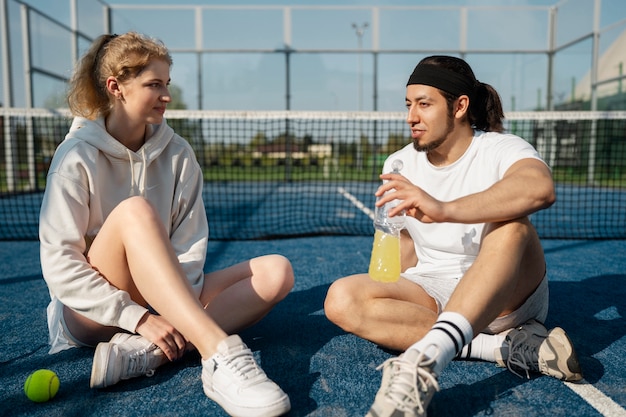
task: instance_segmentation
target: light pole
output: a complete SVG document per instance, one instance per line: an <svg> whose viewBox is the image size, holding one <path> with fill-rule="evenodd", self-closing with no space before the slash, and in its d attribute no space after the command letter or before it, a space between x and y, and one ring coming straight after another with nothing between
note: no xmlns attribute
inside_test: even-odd
<svg viewBox="0 0 626 417"><path fill-rule="evenodd" d="M361 111L362 109L362 58L362 39L365 29L370 25L366 22L361 25L357 25L356 23L352 23L352 27L355 31L357 36L358 48L357 63L358 69L357 73L358 93L357 99L358 101L358 110Z"/></svg>
<svg viewBox="0 0 626 417"><path fill-rule="evenodd" d="M365 30L368 26L367 21L359 26L355 23L352 24L352 28L355 30L357 37L358 44L357 65L357 86L358 94L357 92L358 110L361 111L362 109L362 43L362 38ZM363 160L362 155L361 142L363 138L363 134L362 131L357 140L357 150L356 161L357 169L360 171L362 168Z"/></svg>

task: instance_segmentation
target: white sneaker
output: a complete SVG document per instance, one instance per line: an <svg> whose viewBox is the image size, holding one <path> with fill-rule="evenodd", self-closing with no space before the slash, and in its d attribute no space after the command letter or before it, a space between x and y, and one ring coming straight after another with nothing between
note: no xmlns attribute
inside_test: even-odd
<svg viewBox="0 0 626 417"><path fill-rule="evenodd" d="M114 335L109 342L99 343L95 350L90 381L90 388L104 388L115 384L122 380L140 376L152 376L155 369L166 361L166 357L161 349L142 336L125 333L119 333Z"/></svg>
<svg viewBox="0 0 626 417"><path fill-rule="evenodd" d="M291 408L289 398L276 383L270 380L256 362L251 351L237 335L231 335L218 344L217 351L214 355L207 359L202 361L203 368L202 373L203 388L206 395L217 403L233 417L273 417L287 413Z"/></svg>
<svg viewBox="0 0 626 417"><path fill-rule="evenodd" d="M431 369L435 361L428 358L422 353L414 349L410 349L398 357L391 358L385 361L378 369L383 368L383 375L380 388L370 409L365 417L426 417L428 406L435 392L440 389L435 375Z"/></svg>

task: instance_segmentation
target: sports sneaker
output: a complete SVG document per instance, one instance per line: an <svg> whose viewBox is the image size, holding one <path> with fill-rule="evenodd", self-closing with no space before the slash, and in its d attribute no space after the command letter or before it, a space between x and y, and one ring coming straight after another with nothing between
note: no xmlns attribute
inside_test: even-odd
<svg viewBox="0 0 626 417"><path fill-rule="evenodd" d="M582 379L582 373L575 350L571 341L563 329L557 327L549 331L539 322L535 320L531 320L507 333L504 349L496 349L496 361L498 365L506 367L518 376L523 377L521 373L525 373L526 377L530 378L530 371L536 372L551 376L564 381L574 382ZM508 349L508 357L504 354Z"/></svg>
<svg viewBox="0 0 626 417"><path fill-rule="evenodd" d="M281 415L288 412L291 408L289 398L276 383L269 379L265 373L257 364L250 349L243 343L239 336L231 335L218 344L217 352L209 358L202 361L202 379L204 392L208 397L216 402L233 417L272 417Z"/></svg>
<svg viewBox="0 0 626 417"><path fill-rule="evenodd" d="M90 388L104 388L115 384L122 380L145 375L152 376L155 369L166 361L166 357L161 349L142 336L125 333L116 333L109 342L99 343L95 350L90 381Z"/></svg>
<svg viewBox="0 0 626 417"><path fill-rule="evenodd" d="M439 387L436 377L431 369L435 359L430 359L415 349L410 349L398 357L388 359L376 369L383 369L383 375L380 389L377 393L373 404L365 417L408 417L427 416L426 411L432 397Z"/></svg>

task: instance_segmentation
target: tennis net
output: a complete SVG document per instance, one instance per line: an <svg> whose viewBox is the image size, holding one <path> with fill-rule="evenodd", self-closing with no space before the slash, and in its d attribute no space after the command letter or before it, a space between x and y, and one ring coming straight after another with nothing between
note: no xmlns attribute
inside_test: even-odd
<svg viewBox="0 0 626 417"><path fill-rule="evenodd" d="M177 110L166 112L168 123L193 146L204 173L205 185L203 193L212 239L261 239L319 234L372 235L371 216L374 204L374 192L380 183L378 176L387 155L411 141L403 112L285 112L191 111ZM532 220L542 238L581 239L626 239L626 112L507 112L505 126L507 131L521 136L535 146L551 167L557 188L557 203L533 215ZM38 215L48 167L56 146L64 137L72 120L66 110L22 109L0 108L0 129L2 140L0 151L0 240L37 240Z"/></svg>

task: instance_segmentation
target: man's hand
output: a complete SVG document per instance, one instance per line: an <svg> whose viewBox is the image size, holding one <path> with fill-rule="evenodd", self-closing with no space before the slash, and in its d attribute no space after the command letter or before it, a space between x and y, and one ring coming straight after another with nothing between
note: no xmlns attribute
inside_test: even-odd
<svg viewBox="0 0 626 417"><path fill-rule="evenodd" d="M380 206L394 200L400 200L399 204L389 211L389 216L393 216L399 214L404 210L406 214L424 223L433 223L446 221L445 212L445 203L435 199L420 188L414 185L403 176L399 174L388 173L380 176L381 179L385 181L378 189L375 194L379 198L375 205Z"/></svg>

